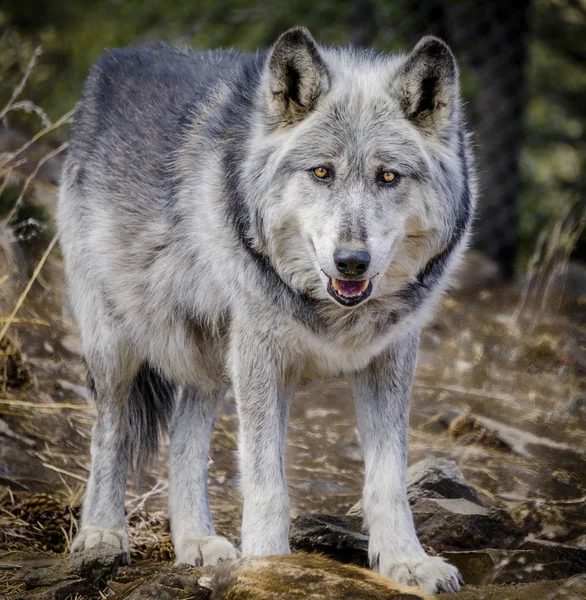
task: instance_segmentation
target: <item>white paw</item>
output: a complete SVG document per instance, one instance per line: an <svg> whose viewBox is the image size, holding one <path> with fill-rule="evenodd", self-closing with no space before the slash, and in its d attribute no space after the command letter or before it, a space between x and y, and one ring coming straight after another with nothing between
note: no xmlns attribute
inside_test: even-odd
<svg viewBox="0 0 586 600"><path fill-rule="evenodd" d="M100 545L109 545L120 551L123 564L130 564L130 552L129 539L127 533L122 529L103 529L95 527L88 527L81 530L74 540L71 546L71 552L79 552L93 548Z"/></svg>
<svg viewBox="0 0 586 600"><path fill-rule="evenodd" d="M216 565L221 562L239 557L240 553L228 540L223 537L217 536L208 536L200 538L186 537L174 544L176 558L175 565L186 564L193 566L211 566Z"/></svg>
<svg viewBox="0 0 586 600"><path fill-rule="evenodd" d="M394 560L382 561L376 570L401 584L411 586L419 586L427 594L432 594L446 592L458 592L464 582L457 568L448 563L441 557L420 556L411 558L398 558Z"/></svg>

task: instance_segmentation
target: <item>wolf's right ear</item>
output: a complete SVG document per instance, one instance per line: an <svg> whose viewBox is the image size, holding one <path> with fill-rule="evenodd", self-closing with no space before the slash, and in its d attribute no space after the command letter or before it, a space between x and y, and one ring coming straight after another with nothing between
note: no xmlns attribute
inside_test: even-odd
<svg viewBox="0 0 586 600"><path fill-rule="evenodd" d="M269 116L275 125L291 125L303 119L315 106L319 97L328 87L328 74L327 69L314 40L308 30L300 27L296 27L289 30L280 36L272 48L267 67L268 93L268 106Z"/></svg>

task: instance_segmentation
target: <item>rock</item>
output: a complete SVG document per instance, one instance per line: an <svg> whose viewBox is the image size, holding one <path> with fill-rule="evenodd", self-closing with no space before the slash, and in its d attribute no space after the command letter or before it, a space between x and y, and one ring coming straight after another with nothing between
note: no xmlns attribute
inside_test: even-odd
<svg viewBox="0 0 586 600"><path fill-rule="evenodd" d="M565 579L586 572L586 550L569 547L556 548L560 544L542 545L536 545L531 549L508 550L490 549L462 552L445 552L441 555L459 569L466 583L480 585L486 585L490 583L509 583L530 582L546 580Z"/></svg>
<svg viewBox="0 0 586 600"><path fill-rule="evenodd" d="M449 411L442 417L448 425L450 431L455 438L460 437L453 430L455 426L462 428L460 422L466 419L469 423L467 430L476 428L482 431L477 439L469 440L473 442L482 441L480 437L491 441L486 443L495 449L500 445L500 449L508 449L512 452L526 459L534 459L559 457L562 461L564 456L578 465L582 459L581 454L571 446L546 437L533 434L529 431L523 430L497 420L472 413L457 412Z"/></svg>
<svg viewBox="0 0 586 600"><path fill-rule="evenodd" d="M482 500L473 486L467 482L455 462L448 460L429 457L416 463L408 468L406 473L407 491L410 503L414 504L419 500L424 498L447 499L464 499L482 505Z"/></svg>
<svg viewBox="0 0 586 600"><path fill-rule="evenodd" d="M23 595L19 595L11 596L12 600L70 600L73 598L77 598L86 594L90 594L95 591L93 587L89 585L87 580L79 578L73 578L55 584L37 591Z"/></svg>
<svg viewBox="0 0 586 600"><path fill-rule="evenodd" d="M424 498L443 499L455 499L462 498L478 504L483 503L478 493L472 485L467 482L455 462L444 459L429 457L412 465L407 469L406 476L407 494L411 505ZM346 513L350 516L363 516L362 500L360 500Z"/></svg>
<svg viewBox="0 0 586 600"><path fill-rule="evenodd" d="M423 600L417 589L401 587L391 580L370 571L351 565L342 564L318 554L297 553L292 555L260 558L250 558L228 561L216 567L202 567L196 568L183 565L175 567L167 563L151 562L122 567L116 577L101 593L102 598L113 594L117 600L226 600L264 600L276 598L310 598L314 600L339 599L384 600Z"/></svg>
<svg viewBox="0 0 586 600"><path fill-rule="evenodd" d="M362 532L362 518L350 516L337 517L326 515L298 516L292 523L290 538L292 550L299 552L318 552L334 558L340 562L357 564L363 566L368 566L368 536Z"/></svg>
<svg viewBox="0 0 586 600"><path fill-rule="evenodd" d="M567 571L568 576L580 573L586 573L586 547L580 547L559 543L536 539L527 539L520 547L521 549L534 551L539 557L541 561L545 562L556 563L561 572Z"/></svg>
<svg viewBox="0 0 586 600"><path fill-rule="evenodd" d="M373 572L351 565L341 564L318 554L297 553L292 555L261 558L246 558L221 565L216 571L211 583L212 592L209 600L246 600L291 599L311 598L313 600L357 600L422 600L423 596L417 589L400 586L389 579Z"/></svg>
<svg viewBox="0 0 586 600"><path fill-rule="evenodd" d="M449 422L448 430L448 434L451 440L458 441L458 443L465 445L475 444L494 451L511 452L511 447L499 436L498 432L488 428L483 424L473 415L469 413L461 413Z"/></svg>
<svg viewBox="0 0 586 600"><path fill-rule="evenodd" d="M565 581L544 581L533 583L510 585L505 584L497 585L479 586L467 585L458 593L448 598L456 600L583 600L586 596L586 576L574 577Z"/></svg>
<svg viewBox="0 0 586 600"><path fill-rule="evenodd" d="M94 591L115 575L121 563L121 556L115 548L105 545L101 545L87 551L31 563L26 566L20 578L28 589L57 585L69 581L76 581L76 593L90 593L87 591ZM79 591L82 587L85 591Z"/></svg>
<svg viewBox="0 0 586 600"><path fill-rule="evenodd" d="M155 575L147 581L140 582L138 586L134 586L126 593L121 594L120 597L126 600L185 600L189 598L191 600L207 600L210 598L211 590L200 585L201 575L199 569L190 569L190 573L183 574L167 573Z"/></svg>
<svg viewBox="0 0 586 600"><path fill-rule="evenodd" d="M412 509L416 526L421 543L433 548L437 552L465 549L469 550L487 548L510 548L520 544L526 532L516 525L506 511L495 508L487 508L463 499L431 499L427 498L417 501Z"/></svg>

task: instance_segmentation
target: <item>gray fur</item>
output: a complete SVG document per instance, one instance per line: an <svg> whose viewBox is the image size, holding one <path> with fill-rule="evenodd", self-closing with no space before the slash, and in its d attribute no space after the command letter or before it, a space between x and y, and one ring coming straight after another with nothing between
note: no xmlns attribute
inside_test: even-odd
<svg viewBox="0 0 586 600"><path fill-rule="evenodd" d="M128 554L123 505L126 474L132 455L155 447L159 430L172 418L169 510L178 563L211 564L236 555L236 550L214 531L206 495L206 456L217 401L229 386L234 387L240 421L240 456L244 500L242 548L245 555L288 553L289 504L284 469L285 440L289 408L296 385L319 377L346 376L351 380L366 453L365 514L371 531L370 554L373 567L406 583L419 583L428 592L457 588L457 571L439 558L426 557L416 537L404 490L409 396L421 327L441 295L466 243L475 198L468 144L460 106L456 63L445 43L425 37L410 55L387 56L363 51L319 47L305 29L286 31L267 54L246 55L232 51L201 53L158 46L108 51L93 68L78 109L60 193L58 219L72 308L81 329L85 360L94 383L98 415L92 443L92 468L76 550L100 543L112 543ZM341 245L370 252L370 265L364 275L340 279L332 255ZM320 182L312 171L323 166L328 176ZM381 176L390 171L398 175L389 186Z"/></svg>

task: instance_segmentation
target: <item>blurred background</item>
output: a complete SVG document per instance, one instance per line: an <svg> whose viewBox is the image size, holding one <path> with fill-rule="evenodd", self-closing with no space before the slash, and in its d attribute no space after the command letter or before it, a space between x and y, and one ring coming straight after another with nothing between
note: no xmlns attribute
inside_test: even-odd
<svg viewBox="0 0 586 600"><path fill-rule="evenodd" d="M322 44L373 46L382 51L408 50L423 34L436 34L448 41L460 61L464 94L477 152L481 193L480 208L476 222L476 246L496 260L507 276L519 271L529 260L540 232L554 221L585 210L584 187L586 87L586 5L583 0L493 0L481 4L467 0L307 0L271 4L238 0L167 0L131 1L127 0L75 1L3 0L0 10L0 70L2 82L0 101L6 103L38 45L44 51L20 96L40 106L53 121L74 107L90 66L105 49L160 40L201 49L233 47L247 52L268 47L284 29L298 23L307 26ZM34 130L39 120L14 112L4 117L11 126ZM574 246L573 255L586 259L584 236Z"/></svg>
<svg viewBox="0 0 586 600"><path fill-rule="evenodd" d="M386 52L409 50L425 33L444 37L457 56L478 169L480 193L473 248L442 307L424 332L411 416L410 461L434 455L455 461L485 500L508 510L524 535L580 546L586 544L586 222L586 0L335 0L307 0L276 3L235 0L3 0L0 6L0 507L0 550L26 546L64 551L76 529L78 508L89 467L88 445L94 412L85 383L79 336L67 316L62 266L54 235L53 214L60 170L67 148L71 116L90 66L105 49L162 40L199 49L230 47L249 52L267 48L290 25L306 25L321 44L371 46ZM342 515L361 496L362 460L348 388L341 382L328 382L297 394L287 452L293 516L323 511ZM172 555L164 509L167 485L165 453L139 486L131 485L127 501L134 555L168 558ZM211 453L209 489L219 531L237 541L239 522L238 476L234 458L237 428L233 402L228 397L216 423ZM49 525L38 526L40 513Z"/></svg>

